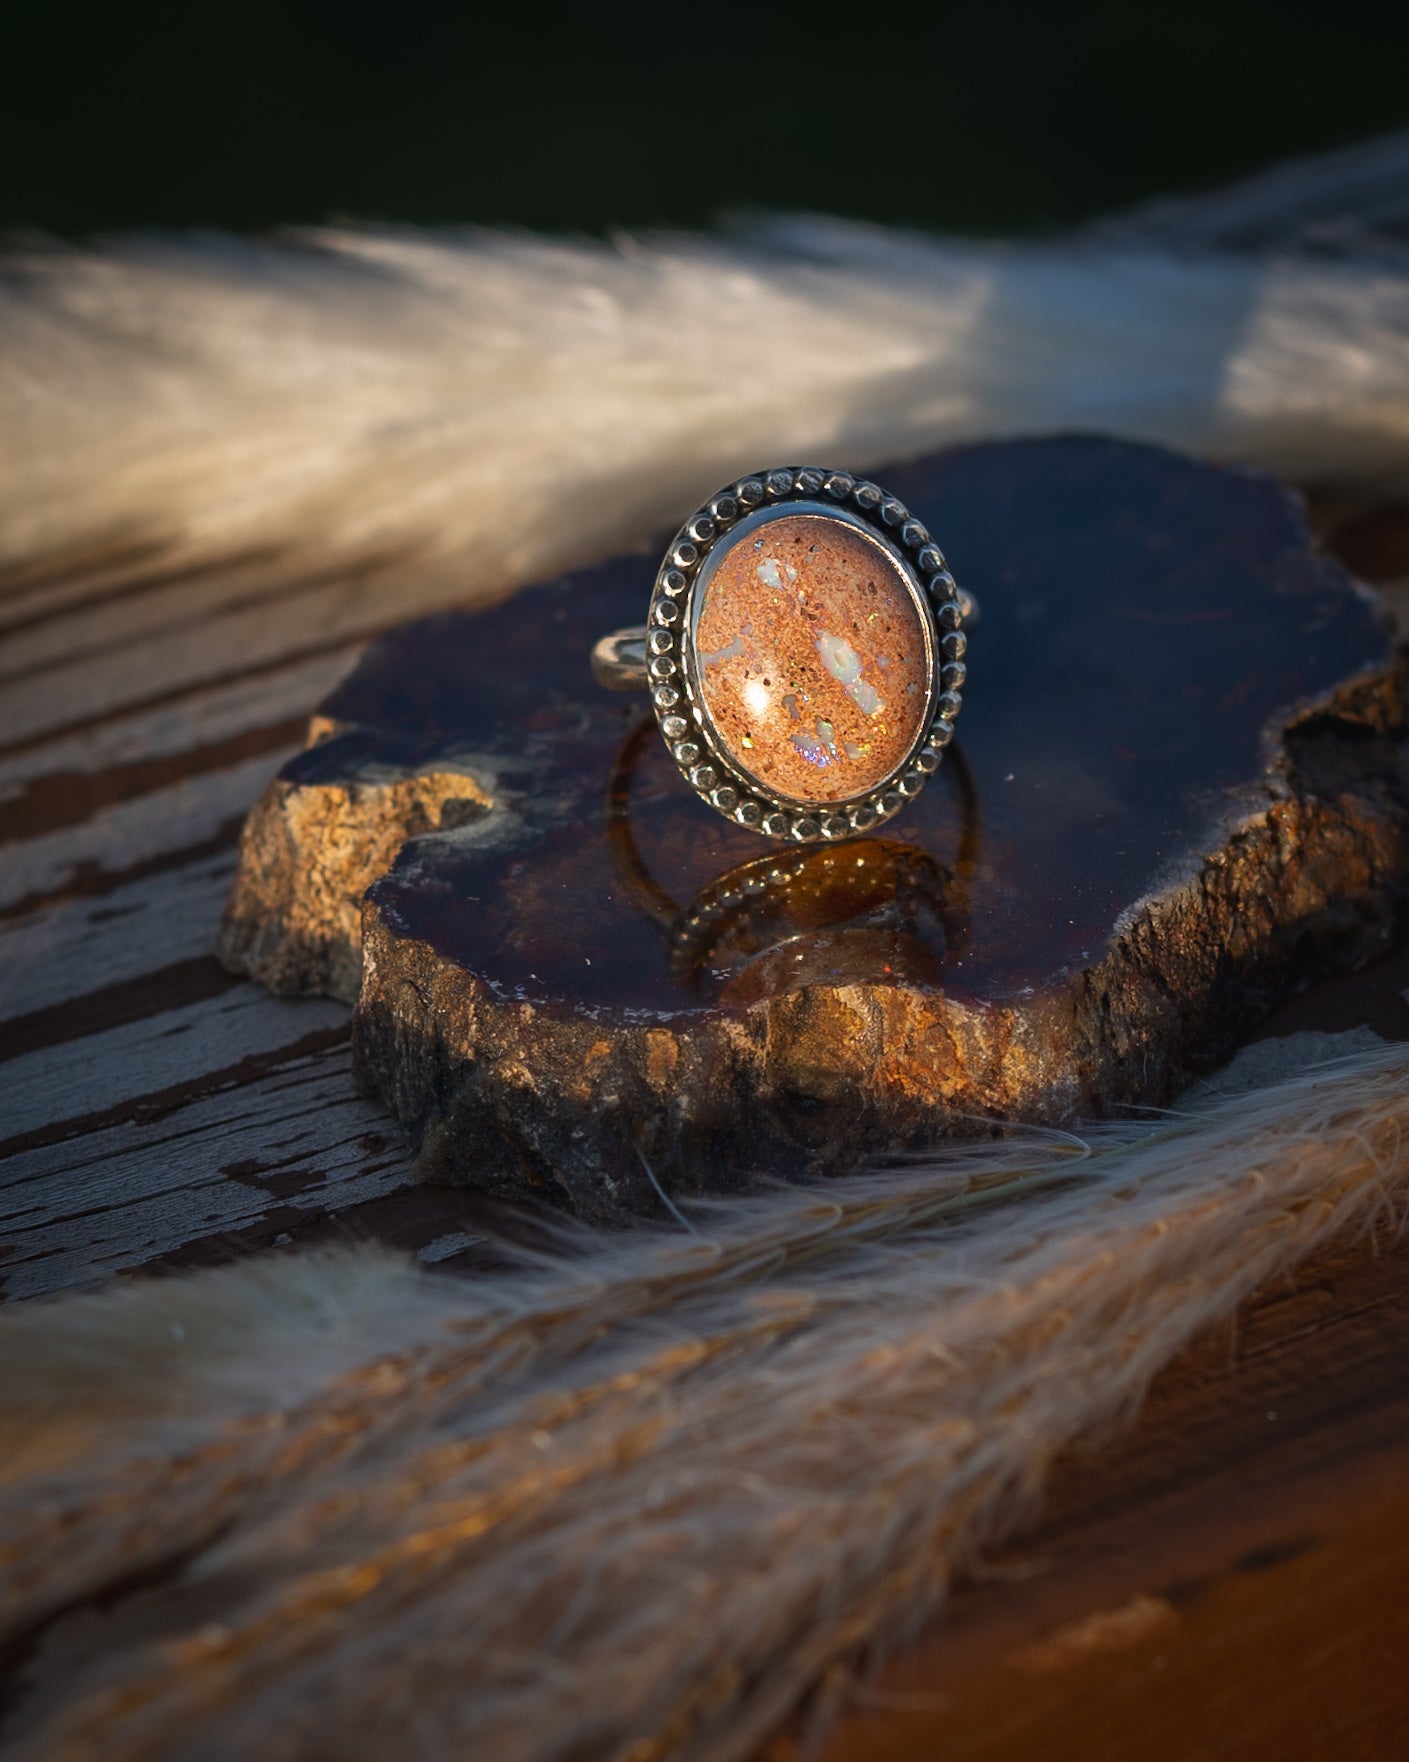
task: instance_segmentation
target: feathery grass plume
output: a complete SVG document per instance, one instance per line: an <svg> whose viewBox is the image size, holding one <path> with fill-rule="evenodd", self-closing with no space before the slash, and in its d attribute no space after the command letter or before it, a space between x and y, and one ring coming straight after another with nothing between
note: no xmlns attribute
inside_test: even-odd
<svg viewBox="0 0 1409 1762"><path fill-rule="evenodd" d="M743 1758L821 1683L876 1656L930 1614L978 1552L1031 1513L1055 1453L1132 1415L1153 1375L1192 1337L1334 1232L1399 1215L1409 1174L1402 1124L1409 1049L1388 1047L1153 1122L1000 1141L857 1179L690 1208L695 1233L598 1234L565 1226L562 1247L473 1282L422 1274L380 1251L286 1257L20 1308L0 1318L0 1536L10 1634L25 1634L56 1609L136 1584L136 1593L49 1629L13 1727L18 1756L127 1762L477 1753L508 1762Z"/></svg>
<svg viewBox="0 0 1409 1762"><path fill-rule="evenodd" d="M1405 136L1297 168L1308 211L1288 205L1288 173L1059 240L1018 244L929 238L815 216L766 217L719 235L567 242L477 230L324 229L253 241L210 235L113 239L99 249L31 248L0 261L0 570L126 550L185 567L264 562L285 583L300 570L358 569L391 615L412 578L418 610L457 602L600 556L668 528L712 486L768 460L808 457L865 469L953 442L1074 429L1155 441L1272 470L1301 483L1403 493L1409 481L1409 246L1340 230L1360 250L1329 250L1325 222L1404 182Z"/></svg>

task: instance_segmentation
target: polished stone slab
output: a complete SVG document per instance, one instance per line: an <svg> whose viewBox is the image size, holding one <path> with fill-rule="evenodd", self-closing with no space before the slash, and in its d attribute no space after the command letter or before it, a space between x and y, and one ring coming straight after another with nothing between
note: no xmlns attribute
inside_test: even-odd
<svg viewBox="0 0 1409 1762"><path fill-rule="evenodd" d="M360 1080L416 1134L425 1176L548 1198L601 1218L660 1208L658 1190L732 1187L758 1174L821 1175L1015 1118L1060 1123L1167 1099L1222 1058L1272 1006L1313 979L1381 952L1402 922L1409 863L1402 685L1392 640L1375 598L1312 547L1297 501L1270 480L1100 438L1065 438L964 449L875 474L934 532L959 580L983 599L958 743L938 779L876 838L828 847L773 846L697 802L640 706L594 686L588 656L599 634L643 617L657 558L648 550L526 590L499 607L423 620L384 637L314 717L315 743L286 767L251 817L222 938L226 961L281 990L354 994Z"/></svg>

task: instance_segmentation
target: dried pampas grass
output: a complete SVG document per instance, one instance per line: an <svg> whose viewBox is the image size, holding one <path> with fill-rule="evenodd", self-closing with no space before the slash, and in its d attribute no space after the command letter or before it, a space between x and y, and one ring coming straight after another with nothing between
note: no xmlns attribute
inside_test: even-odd
<svg viewBox="0 0 1409 1762"><path fill-rule="evenodd" d="M504 1762L741 1758L821 1683L871 1657L935 1609L955 1572L1030 1509L1054 1453L1129 1414L1160 1367L1202 1328L1336 1231L1399 1216L1409 1176L1401 1119L1409 1049L1385 1047L1151 1123L990 1144L922 1166L693 1210L690 1234L565 1235L560 1251L470 1283L434 1278L380 1252L281 1258L13 1310L0 1323L0 1538L10 1638L42 1631L14 1729L15 1755L64 1762L478 1755Z"/></svg>
<svg viewBox="0 0 1409 1762"><path fill-rule="evenodd" d="M0 568L126 545L193 567L239 554L276 556L283 572L332 566L371 569L389 608L408 575L441 580L448 601L603 554L666 526L731 474L801 456L864 468L950 442L1074 428L1160 442L1270 469L1298 482L1403 494L1409 485L1409 254L1396 232L1348 255L1327 246L1328 223L1402 186L1403 137L1150 217L1055 241L1012 245L928 238L817 217L764 218L720 236L560 241L490 232L330 229L256 241L214 236L127 238L97 250L31 249L0 261Z"/></svg>

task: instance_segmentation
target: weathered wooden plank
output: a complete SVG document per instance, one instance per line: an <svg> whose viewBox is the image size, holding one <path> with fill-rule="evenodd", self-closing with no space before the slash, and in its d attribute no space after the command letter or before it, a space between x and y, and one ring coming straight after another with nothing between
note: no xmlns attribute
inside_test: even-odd
<svg viewBox="0 0 1409 1762"><path fill-rule="evenodd" d="M192 1094L161 1112L135 1114L78 1135L16 1151L0 1160L0 1222L8 1234L167 1193L182 1185L188 1169L195 1183L207 1185L229 1165L240 1167L247 1178L257 1171L273 1174L299 1166L350 1137L353 1124L366 1134L376 1120L378 1145L392 1142L387 1122L356 1097L351 1085L347 1044L341 1043L292 1056L250 1082ZM192 1145L207 1147L189 1160ZM350 1107L351 1121L336 1117Z"/></svg>
<svg viewBox="0 0 1409 1762"><path fill-rule="evenodd" d="M0 1071L0 1131L13 1149L0 1163L0 1279L6 1295L30 1295L94 1281L216 1238L272 1239L285 1213L318 1220L405 1189L409 1156L382 1116L354 1095L345 1044L317 1046L344 1033L346 1011L336 1005L290 1006L228 980L207 956L232 865L229 846L242 813L301 732L310 708L352 664L356 645L344 645L111 718L0 758L0 809L20 836L5 851L0 901L32 907L0 925L0 1016L13 1030ZM209 768L218 743L252 734L260 750L234 764ZM449 1254L471 1239L435 1215L422 1232ZM90 674L133 672L131 654L89 657ZM167 1009L173 977L215 994ZM213 840L228 846L162 871L162 859ZM90 1026L115 1008L137 1018L94 1034ZM24 836L55 818L53 788L70 823ZM61 693L58 707L70 724L73 700ZM142 667L142 687L150 697L154 674ZM272 728L284 749L261 737Z"/></svg>
<svg viewBox="0 0 1409 1762"><path fill-rule="evenodd" d="M52 1046L12 1059L2 1067L4 1100L0 1113L0 1151L41 1132L56 1137L68 1135L78 1122L158 1104L169 1092L238 1083L238 1067L251 1059L278 1060L286 1049L347 1028L347 1006L327 1000L274 999L254 984L239 984L224 994L87 1037L81 1042Z"/></svg>
<svg viewBox="0 0 1409 1762"><path fill-rule="evenodd" d="M346 1044L292 1057L252 1081L193 1096L159 1115L124 1118L75 1138L32 1148L0 1160L0 1290L6 1298L28 1297L90 1284L187 1249L192 1243L258 1232L267 1241L301 1216L316 1222L405 1191L409 1181L409 1152L380 1111L354 1096ZM431 1205L424 1234L447 1255L465 1245L446 1243L445 1219Z"/></svg>
<svg viewBox="0 0 1409 1762"><path fill-rule="evenodd" d="M306 719L310 710L353 666L360 646L353 643L290 665L205 687L147 709L111 717L74 732L0 755L0 804L12 804L32 788L62 787L72 779L176 757L250 732Z"/></svg>
<svg viewBox="0 0 1409 1762"><path fill-rule="evenodd" d="M134 869L174 853L200 850L219 838L233 843L241 820L285 755L262 753L229 768L186 780L95 812L80 824L9 846L0 876L0 910L11 914L30 909L59 894L107 892Z"/></svg>
<svg viewBox="0 0 1409 1762"><path fill-rule="evenodd" d="M0 567L0 642L11 631L46 618L65 615L80 617L114 597L143 593L173 580L193 581L208 574L227 574L257 563L274 566L269 552L232 554L197 564L175 558L169 547L148 540L86 547Z"/></svg>
<svg viewBox="0 0 1409 1762"><path fill-rule="evenodd" d="M1088 1762L1137 1755L1145 1762L1188 1762L1195 1757L1281 1762L1304 1757L1386 1758L1401 1756L1409 1690L1402 1662L1409 1631L1409 1379L1409 1250L1403 1241L1377 1246L1363 1239L1332 1244L1164 1372L1131 1434L1059 1462L1036 1530L1001 1550L924 1633L849 1699L850 1710L824 1744L781 1738L767 1750L772 1762L901 1762L942 1754L948 1762Z"/></svg>
<svg viewBox="0 0 1409 1762"><path fill-rule="evenodd" d="M12 1021L138 980L163 967L209 955L234 865L234 849L226 849L167 872L143 877L99 896L62 900L0 924L0 1022Z"/></svg>
<svg viewBox="0 0 1409 1762"><path fill-rule="evenodd" d="M138 646L154 636L193 625L236 607L253 607L300 590L300 583L279 571L266 557L196 571L151 571L86 592L69 604L53 604L54 590L21 613L11 606L0 628L0 685L10 676L38 672L52 665L102 653L114 654Z"/></svg>
<svg viewBox="0 0 1409 1762"><path fill-rule="evenodd" d="M86 720L147 704L164 694L197 685L225 683L257 668L308 660L367 637L403 619L475 599L474 584L412 576L391 585L385 577L351 578L277 592L270 599L212 614L117 645L92 648L84 631L84 650L30 675L17 673L5 690L0 712L0 743L26 742Z"/></svg>
<svg viewBox="0 0 1409 1762"><path fill-rule="evenodd" d="M268 758L277 765L290 751L304 744L308 731L307 718L295 717L270 727L258 728L170 755L110 766L95 772L50 773L33 778L12 801L0 803L0 842L13 845L82 825L98 814L176 784L226 771L253 759Z"/></svg>

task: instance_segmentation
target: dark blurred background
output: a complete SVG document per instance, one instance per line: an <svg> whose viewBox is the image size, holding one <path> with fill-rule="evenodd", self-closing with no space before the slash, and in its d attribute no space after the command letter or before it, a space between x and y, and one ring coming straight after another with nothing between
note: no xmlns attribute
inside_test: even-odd
<svg viewBox="0 0 1409 1762"><path fill-rule="evenodd" d="M1112 9L985 3L884 6L608 9L395 3L370 14L323 0L197 0L65 5L61 0L0 0L0 229L79 235L116 228L214 225L242 229L352 217L431 223L465 221L583 230L702 224L734 208L797 206L937 228L990 232L1052 228L1150 194L1216 183L1285 156L1349 142L1409 121L1409 6L1274 7L1159 0Z"/></svg>

